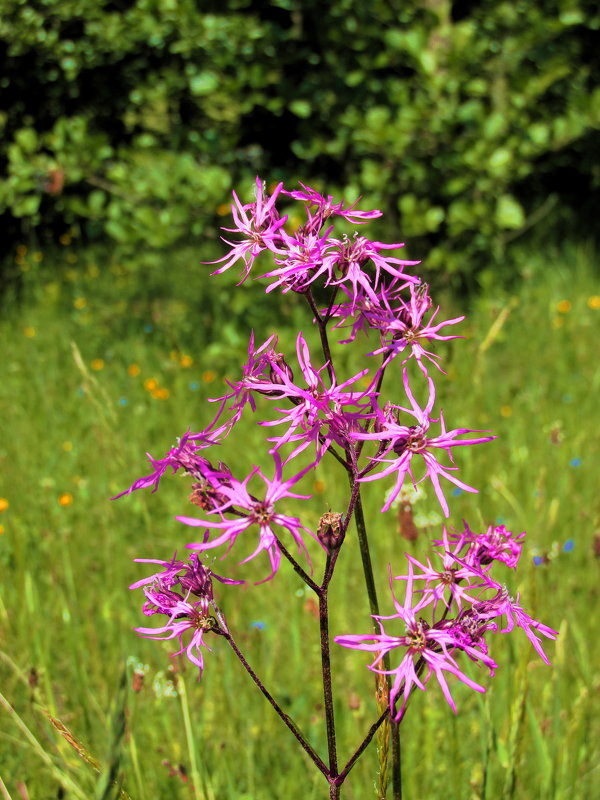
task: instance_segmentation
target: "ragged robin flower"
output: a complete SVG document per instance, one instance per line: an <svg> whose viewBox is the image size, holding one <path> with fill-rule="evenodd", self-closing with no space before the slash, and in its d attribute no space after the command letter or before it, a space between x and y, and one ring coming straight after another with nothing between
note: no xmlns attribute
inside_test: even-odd
<svg viewBox="0 0 600 800"><path fill-rule="evenodd" d="M234 190L233 195L234 203L231 207L236 228L223 228L226 232L239 234L244 238L238 242L232 242L222 237L224 242L231 247L230 252L216 261L210 263L218 264L224 262L212 275L223 273L240 260L244 263L244 269L240 283L246 280L256 257L265 250L269 249L276 252L280 241L280 230L287 220L287 216L280 217L275 207L275 202L283 186L281 182L276 188L270 197L265 196L265 189L261 180L257 176L256 181L256 197L255 202L243 205Z"/></svg>
<svg viewBox="0 0 600 800"><path fill-rule="evenodd" d="M198 455L201 450L217 443L222 432L219 428L211 431L210 428L199 433L188 432L179 439L176 445L161 459L155 459L147 452L147 456L154 469L152 473L137 480L128 488L111 499L117 499L143 488L153 487L153 493L157 490L160 480L169 469L173 475L181 468L189 474L198 477L202 477L209 463L206 459Z"/></svg>
<svg viewBox="0 0 600 800"><path fill-rule="evenodd" d="M313 217L311 213L311 220L316 220L320 226L332 216L338 216L353 224L362 224L382 216L382 212L378 210L362 211L355 208L360 198L350 205L344 208L344 201L336 203L331 195L325 197L310 187L300 182L301 190L283 191L283 193L295 199L307 203L309 208L315 208Z"/></svg>
<svg viewBox="0 0 600 800"><path fill-rule="evenodd" d="M435 400L435 389L432 379L428 377L429 397L424 410L418 405L409 387L406 368L403 373L405 391L411 405L410 409L388 404L383 412L379 411L376 431L352 433L352 439L380 441L379 450L361 476L360 481L371 481L395 474L396 482L381 510L386 512L400 492L407 473L416 485L412 469L412 460L418 456L424 461L426 477L430 479L445 516L449 517L449 507L440 485L440 477L444 478L465 491L476 493L476 489L462 482L450 473L457 468L453 466L443 467L433 453L437 450L443 450L449 453L449 448L486 442L496 438L492 436L463 439L457 438L465 434L482 432L463 428L447 431L442 414L440 413L441 434L434 437L429 436L430 423L435 420L430 416ZM416 421L417 425L404 425L399 422L401 413L411 415ZM378 465L384 465L380 472L369 474Z"/></svg>
<svg viewBox="0 0 600 800"><path fill-rule="evenodd" d="M368 313L368 318L371 328L379 330L381 335L381 346L368 355L384 354L383 368L395 358L401 355L403 364L412 356L417 362L422 371L427 374L424 358L433 363L436 368L441 369L438 364L439 356L427 349L431 340L445 341L461 337L457 335L441 334L440 330L448 325L455 325L463 320L464 316L458 317L433 324L439 310L439 306L433 311L428 321L424 322L424 316L432 305L426 284L410 284L410 301L400 300L396 307L392 308L384 297L387 307L383 309L375 308Z"/></svg>
<svg viewBox="0 0 600 800"><path fill-rule="evenodd" d="M210 632L223 634L227 630L224 617L214 601L212 582L212 577L225 584L237 584L241 582L215 575L194 553L188 561L177 560L165 561L154 559L135 559L139 562L161 564L162 570L131 585L131 589L142 587L146 598L143 611L146 616L163 615L169 619L160 627L141 627L134 630L143 637L165 640L178 639L181 648L174 656L184 652L189 660L198 667L201 676L204 666L203 648L210 650L205 641L206 634ZM184 640L191 631L191 635L186 644Z"/></svg>
<svg viewBox="0 0 600 800"><path fill-rule="evenodd" d="M335 636L336 643L349 648L375 653L375 660L368 668L375 672L394 676L390 697L390 713L397 722L401 720L405 712L408 700L414 686L424 691L431 677L435 676L450 707L456 712L456 706L448 685L446 675L453 675L468 686L479 692L485 692L485 688L468 677L459 667L454 656L460 651L466 652L473 661L477 661L488 668L492 675L497 664L477 647L463 640L458 642L452 631L441 625L430 625L419 613L423 607L423 601L413 602L413 565L409 563L406 579L406 590L404 603L400 604L392 591L392 597L397 614L389 616L375 616L380 628L380 634L349 635ZM397 636L386 633L383 621L399 619L405 631ZM382 668L382 661L387 653L392 661L398 652L401 660L398 666L387 669Z"/></svg>
<svg viewBox="0 0 600 800"><path fill-rule="evenodd" d="M218 486L219 474L215 472L213 478L217 490L225 499L223 505L210 512L218 516L218 520L208 517L202 519L178 515L177 520L189 526L222 531L216 538L187 545L190 549L202 552L223 545L227 546L226 553L232 548L240 536L247 538L246 533L258 527L258 542L255 548L241 563L246 563L264 551L268 556L272 572L260 583L270 580L277 573L282 555L277 538L284 533L290 534L299 551L310 561L302 533L307 533L314 538L314 534L296 518L277 511L274 505L286 497L308 499L311 495L302 495L291 492L291 487L313 468L312 464L287 480L282 479L282 462L276 452L273 456L275 464L274 478L270 481L256 466L242 482L228 475L226 480ZM259 498L249 492L248 484L257 475L265 484L264 496Z"/></svg>

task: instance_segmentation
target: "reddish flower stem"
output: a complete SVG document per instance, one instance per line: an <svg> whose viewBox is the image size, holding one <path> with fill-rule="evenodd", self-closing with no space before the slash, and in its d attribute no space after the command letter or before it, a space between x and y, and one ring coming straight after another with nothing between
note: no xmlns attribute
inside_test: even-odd
<svg viewBox="0 0 600 800"><path fill-rule="evenodd" d="M318 326L323 352L327 366L328 373L332 384L335 384L335 375L328 338L327 333L327 323L321 318L310 289L309 289L305 296L314 315Z"/></svg>
<svg viewBox="0 0 600 800"><path fill-rule="evenodd" d="M283 710L272 696L258 677L237 646L230 633L223 631L222 634L228 642L244 668L263 695L294 736L308 756L327 779L330 780L330 771L309 743L307 739L290 717Z"/></svg>
<svg viewBox="0 0 600 800"><path fill-rule="evenodd" d="M319 592L319 616L323 691L326 721L330 776L336 778L338 771L335 724L331 672L328 617L328 601L327 576L333 572L330 566L332 558L328 555L324 581Z"/></svg>

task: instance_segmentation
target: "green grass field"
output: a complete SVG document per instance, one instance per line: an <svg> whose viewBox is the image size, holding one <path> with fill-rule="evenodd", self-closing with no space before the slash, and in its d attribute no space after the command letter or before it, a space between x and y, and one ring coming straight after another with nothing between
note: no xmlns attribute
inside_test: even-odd
<svg viewBox="0 0 600 800"><path fill-rule="evenodd" d="M264 800L325 798L328 789L221 640L216 641L200 683L190 663L168 658L175 646L138 638L131 629L143 623L140 593L128 592L128 585L148 573L133 558L168 558L191 538L174 516L189 512L187 483L165 479L157 494L141 493L113 502L108 499L147 471L144 451L160 457L187 428L202 429L212 417L205 398L222 394L224 375L234 376L244 357L250 326L260 342L277 329L282 347L292 346L301 315L288 298L281 309L255 285L236 289L228 275L210 279L199 261L207 255L184 251L129 264L104 251L79 251L66 240L61 250L43 254L20 248L14 265L21 275L20 292L7 291L0 328L5 364L1 383L0 586L0 797L13 799L118 798L88 761L117 769L132 800ZM480 488L479 495L450 495L451 524L466 519L475 527L497 520L528 535L519 571L504 575L513 595L519 590L524 608L561 633L546 649L553 666L544 666L522 632L494 639L493 657L501 665L485 696L454 685L459 715L453 716L436 684L413 698L402 728L405 798L595 799L600 781L600 648L597 633L600 508L597 482L600 303L597 260L585 247L524 256L510 291L490 287L464 310L459 298L448 298L450 315L465 311L464 340L450 343L445 356L448 376L436 382L449 427L492 428L499 440L457 453L462 479ZM312 600L285 565L272 583L230 589L223 608L243 650L279 701L309 735L318 752L327 753L319 683L318 629ZM383 614L394 611L386 593L388 561L401 572L404 550L423 555L442 518L431 493L414 508L421 535L414 544L400 538L396 514L380 515L382 485L378 481L366 487L366 504ZM349 757L376 715L367 657L333 646L340 758ZM346 544L332 589L332 633L366 632L370 624L356 542ZM331 466L308 481L315 498L302 509L304 524L313 528L322 512L341 506L345 486ZM250 422L224 452L241 473L259 459L263 432ZM373 744L345 783L343 796L349 800L371 797L378 761ZM258 579L267 573L264 561L250 570ZM400 391L400 380L386 382L386 392Z"/></svg>

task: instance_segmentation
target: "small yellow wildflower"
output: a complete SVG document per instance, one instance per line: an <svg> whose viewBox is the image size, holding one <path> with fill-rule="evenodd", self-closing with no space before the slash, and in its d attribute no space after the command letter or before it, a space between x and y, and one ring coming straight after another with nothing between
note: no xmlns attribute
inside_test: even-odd
<svg viewBox="0 0 600 800"><path fill-rule="evenodd" d="M127 371L130 376L135 377L139 375L141 371L141 369L138 364L134 363L129 365Z"/></svg>
<svg viewBox="0 0 600 800"><path fill-rule="evenodd" d="M500 409L500 413L503 418L507 418L511 416L512 416L512 407L509 405L503 405Z"/></svg>
<svg viewBox="0 0 600 800"><path fill-rule="evenodd" d="M231 210L231 206L228 204L224 203L217 206L217 214L220 216L225 216L229 214Z"/></svg>
<svg viewBox="0 0 600 800"><path fill-rule="evenodd" d="M77 297L74 301L74 306L75 308L80 310L86 307L87 303L87 299L84 297Z"/></svg>
<svg viewBox="0 0 600 800"><path fill-rule="evenodd" d="M36 331L35 327L31 326L26 326L23 330L24 336L27 338L34 338L36 335Z"/></svg>
<svg viewBox="0 0 600 800"><path fill-rule="evenodd" d="M562 317L555 317L552 322L553 327L559 329L557 328L562 328L564 325L564 318Z"/></svg>
<svg viewBox="0 0 600 800"><path fill-rule="evenodd" d="M146 390L150 392L152 392L158 388L158 381L153 378L149 378L144 381L143 385Z"/></svg>
<svg viewBox="0 0 600 800"><path fill-rule="evenodd" d="M180 359L180 363L183 368L189 368L193 363L193 359L191 356L187 355L182 355Z"/></svg>
<svg viewBox="0 0 600 800"><path fill-rule="evenodd" d="M73 443L72 442L67 440L68 441L63 442L62 447L62 449L66 452L68 452L72 451L73 447Z"/></svg>
<svg viewBox="0 0 600 800"><path fill-rule="evenodd" d="M587 303L588 307L592 309L596 310L600 309L600 296L596 295L593 295L588 298Z"/></svg>
<svg viewBox="0 0 600 800"><path fill-rule="evenodd" d="M562 300L556 304L556 308L559 313L565 314L569 312L572 306L570 300Z"/></svg>
<svg viewBox="0 0 600 800"><path fill-rule="evenodd" d="M152 396L156 399L167 399L170 394L169 390L163 387L158 387L151 392Z"/></svg>
<svg viewBox="0 0 600 800"><path fill-rule="evenodd" d="M27 254L28 249L27 246L23 245L18 245L16 248L16 252L18 256L23 257Z"/></svg>
<svg viewBox="0 0 600 800"><path fill-rule="evenodd" d="M67 246L71 244L72 238L71 234L69 233L63 233L59 238L59 243L62 245Z"/></svg>
<svg viewBox="0 0 600 800"><path fill-rule="evenodd" d="M90 365L93 370L95 371L99 371L103 369L105 365L105 361L101 358L97 358L92 360Z"/></svg>
<svg viewBox="0 0 600 800"><path fill-rule="evenodd" d="M96 263L91 263L88 267L87 273L90 278L96 278L100 275L100 271Z"/></svg>
<svg viewBox="0 0 600 800"><path fill-rule="evenodd" d="M43 253L37 251L32 254L32 260L36 263L40 263L43 259Z"/></svg>
<svg viewBox="0 0 600 800"><path fill-rule="evenodd" d="M0 535L4 534L5 529L3 525L0 525Z"/></svg>
<svg viewBox="0 0 600 800"><path fill-rule="evenodd" d="M68 492L65 492L59 495L58 502L61 507L66 507L72 504L73 500L72 494Z"/></svg>
<svg viewBox="0 0 600 800"><path fill-rule="evenodd" d="M7 510L9 506L9 502L8 500L4 498L0 498L0 512Z"/></svg>
<svg viewBox="0 0 600 800"><path fill-rule="evenodd" d="M202 380L206 383L211 383L215 380L216 376L215 372L211 370L207 370L202 373Z"/></svg>
<svg viewBox="0 0 600 800"><path fill-rule="evenodd" d="M325 487L325 483L321 480L316 480L313 486L315 493L320 494L324 493Z"/></svg>

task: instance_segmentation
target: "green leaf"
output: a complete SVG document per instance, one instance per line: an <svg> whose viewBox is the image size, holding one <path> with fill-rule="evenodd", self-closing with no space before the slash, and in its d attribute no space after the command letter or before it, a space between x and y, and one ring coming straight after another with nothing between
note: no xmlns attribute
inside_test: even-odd
<svg viewBox="0 0 600 800"><path fill-rule="evenodd" d="M427 232L435 232L441 225L445 217L445 213L444 209L438 206L436 206L428 209L424 217L424 222Z"/></svg>
<svg viewBox="0 0 600 800"><path fill-rule="evenodd" d="M210 94L216 90L219 84L219 76L213 72L205 71L191 77L189 83L191 94L198 96L202 96Z"/></svg>
<svg viewBox="0 0 600 800"><path fill-rule="evenodd" d="M27 195L16 200L12 206L12 211L15 217L21 218L33 216L38 212L41 200L41 195L37 194L35 195Z"/></svg>
<svg viewBox="0 0 600 800"><path fill-rule="evenodd" d="M291 101L289 105L290 110L297 116L304 119L310 117L312 112L312 108L310 102L306 100L301 99L297 99Z"/></svg>
<svg viewBox="0 0 600 800"><path fill-rule="evenodd" d="M520 203L511 195L506 194L499 197L497 203L495 217L496 222L501 228L508 229L519 229L524 225L525 219L524 211Z"/></svg>
<svg viewBox="0 0 600 800"><path fill-rule="evenodd" d="M36 132L33 128L22 128L15 133L15 139L21 150L28 154L32 154L36 151L38 140Z"/></svg>
<svg viewBox="0 0 600 800"><path fill-rule="evenodd" d="M106 194L102 190L96 189L91 192L88 198L88 203L90 210L94 215L98 214L102 211L106 201Z"/></svg>
<svg viewBox="0 0 600 800"><path fill-rule="evenodd" d="M511 150L505 147L501 147L494 151L490 157L488 163L490 170L496 173L503 172L505 167L511 164L513 154L512 154Z"/></svg>

